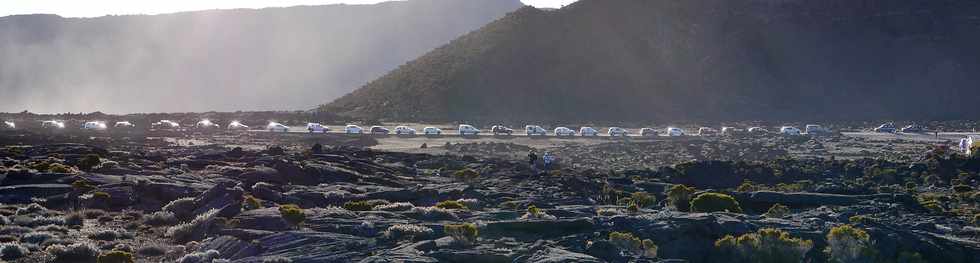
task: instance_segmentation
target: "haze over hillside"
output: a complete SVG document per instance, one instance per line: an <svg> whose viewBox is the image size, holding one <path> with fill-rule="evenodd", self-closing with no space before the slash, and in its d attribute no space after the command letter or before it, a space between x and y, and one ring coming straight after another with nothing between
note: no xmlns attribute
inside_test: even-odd
<svg viewBox="0 0 980 263"><path fill-rule="evenodd" d="M522 6L520 0L412 0L371 5L338 5L242 10L203 11L151 16L111 16L95 18L64 18L52 15L27 15L0 17L0 92L3 98L0 111L13 112L27 110L38 112L101 111L113 113L308 109L347 93L405 62Z"/></svg>
<svg viewBox="0 0 980 263"><path fill-rule="evenodd" d="M980 77L980 2L969 0L835 0L815 1L793 0L583 0L558 11L546 11L526 7L411 62L320 109L366 118L439 120L731 120L735 119L800 120L882 118L923 118L950 119L975 117Z"/></svg>

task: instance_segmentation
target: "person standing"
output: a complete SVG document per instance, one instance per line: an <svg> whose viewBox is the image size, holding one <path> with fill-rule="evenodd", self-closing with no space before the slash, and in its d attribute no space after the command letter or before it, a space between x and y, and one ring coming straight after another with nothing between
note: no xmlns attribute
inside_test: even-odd
<svg viewBox="0 0 980 263"><path fill-rule="evenodd" d="M528 155L529 167L533 170L531 171L536 171L536 167L535 165L538 157L534 151L535 150L529 150Z"/></svg>
<svg viewBox="0 0 980 263"><path fill-rule="evenodd" d="M550 170L552 162L553 162L555 158L554 155L550 154L550 152L545 152L545 153L542 158L544 163L544 169L546 170Z"/></svg>

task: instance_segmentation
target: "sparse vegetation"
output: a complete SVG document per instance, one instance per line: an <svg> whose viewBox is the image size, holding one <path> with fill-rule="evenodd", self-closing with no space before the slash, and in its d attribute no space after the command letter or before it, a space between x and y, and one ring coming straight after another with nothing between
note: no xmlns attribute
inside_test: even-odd
<svg viewBox="0 0 980 263"><path fill-rule="evenodd" d="M548 214L539 208L534 205L529 205L526 210L525 214L520 218L525 220L536 219L540 219L553 220L557 218L553 216Z"/></svg>
<svg viewBox="0 0 980 263"><path fill-rule="evenodd" d="M243 208L246 210L250 210L259 209L263 207L261 203L258 199L251 195L247 195L244 197L243 204Z"/></svg>
<svg viewBox="0 0 980 263"><path fill-rule="evenodd" d="M738 202L732 197L726 194L714 193L702 193L690 201L690 210L694 212L728 212L741 213L742 210Z"/></svg>
<svg viewBox="0 0 980 263"><path fill-rule="evenodd" d="M691 198L696 191L694 188L683 185L678 184L673 186L668 190L667 195L667 201L670 206L675 209L679 211L689 211Z"/></svg>
<svg viewBox="0 0 980 263"><path fill-rule="evenodd" d="M166 234L169 237L178 242L184 242L200 240L207 234L211 227L218 212L215 208L199 215L189 222L176 225L168 228Z"/></svg>
<svg viewBox="0 0 980 263"><path fill-rule="evenodd" d="M652 240L648 239L642 240L631 233L621 232L611 232L608 237L609 241L620 249L634 255L649 258L656 258L658 253L658 247Z"/></svg>
<svg viewBox="0 0 980 263"><path fill-rule="evenodd" d="M161 211L166 211L171 213L175 215L179 219L186 219L192 217L192 211L194 210L195 204L194 198L190 197L173 200L162 208L161 207Z"/></svg>
<svg viewBox="0 0 980 263"><path fill-rule="evenodd" d="M825 252L828 254L831 261L845 263L868 262L874 262L877 252L874 248L869 235L862 229L849 225L841 225L830 230L826 237L828 244Z"/></svg>
<svg viewBox="0 0 980 263"><path fill-rule="evenodd" d="M466 205L461 202L454 200L445 200L447 201L442 201L436 204L435 207L446 209L469 209Z"/></svg>
<svg viewBox="0 0 980 263"><path fill-rule="evenodd" d="M90 171L99 166L102 162L101 158L97 155L91 154L85 156L78 161L77 167L84 171Z"/></svg>
<svg viewBox="0 0 980 263"><path fill-rule="evenodd" d="M728 235L716 241L715 246L725 255L731 255L734 261L739 262L776 263L783 262L804 262L803 258L809 250L813 248L813 242L809 240L805 240L793 237L788 233L784 231L775 229L761 229L755 233L744 234L738 237Z"/></svg>
<svg viewBox="0 0 980 263"><path fill-rule="evenodd" d="M290 204L280 205L279 210L280 214L285 221L290 224L294 226L299 226L306 218L305 211L301 208L299 206Z"/></svg>
<svg viewBox="0 0 980 263"><path fill-rule="evenodd" d="M24 246L20 244L14 243L0 243L0 259L11 261L24 257L31 252Z"/></svg>
<svg viewBox="0 0 980 263"><path fill-rule="evenodd" d="M424 238L432 235L433 231L431 228L419 225L401 224L397 224L391 226L386 230L384 234L386 238L398 240L403 239L409 239Z"/></svg>
<svg viewBox="0 0 980 263"><path fill-rule="evenodd" d="M471 223L467 223L465 224L450 224L444 225L444 232L455 240L463 244L468 245L472 245L476 243L477 239L479 233L476 225Z"/></svg>
<svg viewBox="0 0 980 263"><path fill-rule="evenodd" d="M99 248L92 243L84 242L77 243L66 245L57 244L49 246L44 251L52 255L57 262L89 262L96 261L101 252Z"/></svg>
<svg viewBox="0 0 980 263"><path fill-rule="evenodd" d="M133 254L129 252L115 250L108 252L104 253L99 256L97 262L100 263L135 263L135 258Z"/></svg>
<svg viewBox="0 0 980 263"><path fill-rule="evenodd" d="M786 206L778 203L770 207L768 211L763 216L775 218L780 218L784 217L790 213L790 209Z"/></svg>
<svg viewBox="0 0 980 263"><path fill-rule="evenodd" d="M377 206L391 204L385 200L363 200L361 201L349 201L344 204L342 208L352 211L371 211Z"/></svg>
<svg viewBox="0 0 980 263"><path fill-rule="evenodd" d="M480 177L480 173L475 170L467 168L468 169L465 169L459 170L453 173L454 177L458 180L460 180L466 182L470 182Z"/></svg>

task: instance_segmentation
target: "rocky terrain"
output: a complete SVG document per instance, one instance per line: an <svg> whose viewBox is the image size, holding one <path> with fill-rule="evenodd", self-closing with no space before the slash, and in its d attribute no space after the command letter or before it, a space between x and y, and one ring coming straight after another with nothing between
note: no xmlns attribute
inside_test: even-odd
<svg viewBox="0 0 980 263"><path fill-rule="evenodd" d="M934 147L912 161L797 155L819 148L806 145L851 139L827 138L787 141L765 138L715 139L720 142L635 143L613 142L591 148L614 157L574 162L561 159L552 170L530 169L525 159L506 155L460 154L454 150L490 146L502 151L526 152L527 146L500 144L450 144L445 154L386 152L364 148L380 142L371 138L325 137L315 144L303 136L270 135L151 137L48 135L29 132L4 132L0 134L0 259L13 262L573 262L975 262L980 259L977 177L980 160ZM674 158L648 162L629 159L630 155L654 150L660 155L687 148ZM555 152L571 155L578 149L556 148ZM615 165L599 166L601 159Z"/></svg>

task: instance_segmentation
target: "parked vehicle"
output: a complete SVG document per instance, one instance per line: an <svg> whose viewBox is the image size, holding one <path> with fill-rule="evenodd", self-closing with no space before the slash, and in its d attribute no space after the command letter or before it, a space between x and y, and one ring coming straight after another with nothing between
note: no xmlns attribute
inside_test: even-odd
<svg viewBox="0 0 980 263"><path fill-rule="evenodd" d="M718 134L718 131L712 128L708 127L700 127L698 131L698 135L701 136L713 136Z"/></svg>
<svg viewBox="0 0 980 263"><path fill-rule="evenodd" d="M330 129L326 126L321 125L323 124L317 123L307 123L307 129L309 133L326 133L330 131Z"/></svg>
<svg viewBox="0 0 980 263"><path fill-rule="evenodd" d="M911 124L901 129L901 132L906 133L923 133L927 131L925 127L920 125L915 124Z"/></svg>
<svg viewBox="0 0 980 263"><path fill-rule="evenodd" d="M592 127L581 127L579 131L579 134L582 136L598 136L599 132L599 131Z"/></svg>
<svg viewBox="0 0 980 263"><path fill-rule="evenodd" d="M790 126L784 126L780 128L780 134L794 136L803 134L802 133L802 131L798 128Z"/></svg>
<svg viewBox="0 0 980 263"><path fill-rule="evenodd" d="M399 126L395 127L395 134L400 135L416 135L416 130L410 127L406 126Z"/></svg>
<svg viewBox="0 0 980 263"><path fill-rule="evenodd" d="M200 121L195 124L195 128L200 129L219 129L220 127L221 126L206 119Z"/></svg>
<svg viewBox="0 0 980 263"><path fill-rule="evenodd" d="M238 121L232 121L232 122L228 124L227 129L230 130L248 130L249 128L249 126L245 125Z"/></svg>
<svg viewBox="0 0 980 263"><path fill-rule="evenodd" d="M652 136L657 136L658 134L658 133L655 129L651 128L642 128L640 131L640 136L645 136L643 137Z"/></svg>
<svg viewBox="0 0 980 263"><path fill-rule="evenodd" d="M275 122L270 122L267 126L268 131L271 132L287 132L289 131L289 127L285 125Z"/></svg>
<svg viewBox="0 0 980 263"><path fill-rule="evenodd" d="M16 124L14 122L8 121L3 121L4 125L1 127L0 128L5 129L16 129Z"/></svg>
<svg viewBox="0 0 980 263"><path fill-rule="evenodd" d="M525 128L525 132L527 136L545 136L547 135L547 131L543 128L541 126L535 125L526 125Z"/></svg>
<svg viewBox="0 0 980 263"><path fill-rule="evenodd" d="M116 122L113 127L116 129L130 129L135 128L135 125L130 122L126 121L119 121L121 122Z"/></svg>
<svg viewBox="0 0 980 263"><path fill-rule="evenodd" d="M514 130L508 127L500 125L494 125L496 126L492 126L491 131L494 135L502 135L500 134L512 135L514 131Z"/></svg>
<svg viewBox="0 0 980 263"><path fill-rule="evenodd" d="M618 127L610 127L607 132L608 135L612 137L617 136L628 136L629 132L626 129Z"/></svg>
<svg viewBox="0 0 980 263"><path fill-rule="evenodd" d="M752 127L747 130L750 133L754 133L763 134L768 133L770 132L766 129L761 127Z"/></svg>
<svg viewBox="0 0 980 263"><path fill-rule="evenodd" d="M727 127L722 127L721 131L721 135L727 135L725 136L735 135L741 132L740 131L740 130L734 127L730 127L726 126Z"/></svg>
<svg viewBox="0 0 980 263"><path fill-rule="evenodd" d="M384 127L380 126L373 126L370 128L370 132L371 134L380 135L388 135L390 132L390 130Z"/></svg>
<svg viewBox="0 0 980 263"><path fill-rule="evenodd" d="M810 124L809 124L805 126L805 133L808 134L816 135L825 134L830 134L831 132L830 130L820 125Z"/></svg>
<svg viewBox="0 0 980 263"><path fill-rule="evenodd" d="M178 123L170 120L161 120L159 121L151 124L151 128L156 129L177 129L181 126Z"/></svg>
<svg viewBox="0 0 980 263"><path fill-rule="evenodd" d="M441 129L434 127L426 127L423 129L423 133L426 135L441 135L442 131Z"/></svg>
<svg viewBox="0 0 980 263"><path fill-rule="evenodd" d="M460 124L458 128L458 134L462 136L467 135L478 135L481 131L473 126L472 125L464 124Z"/></svg>
<svg viewBox="0 0 980 263"><path fill-rule="evenodd" d="M675 127L668 127L666 130L666 135L669 136L673 137L684 136L686 135L685 131L683 129Z"/></svg>
<svg viewBox="0 0 980 263"><path fill-rule="evenodd" d="M359 126L355 125L347 125L345 128L345 133L348 134L361 134L363 133L363 129Z"/></svg>
<svg viewBox="0 0 980 263"><path fill-rule="evenodd" d="M52 121L43 121L42 124L42 128L53 129L62 129L66 128L64 122L51 120Z"/></svg>
<svg viewBox="0 0 980 263"><path fill-rule="evenodd" d="M897 130L896 126L892 123L886 123L882 124L878 127L873 129L874 132L883 133L895 133Z"/></svg>
<svg viewBox="0 0 980 263"><path fill-rule="evenodd" d="M99 121L88 121L90 122L86 122L82 125L82 129L87 130L105 130L107 129L107 125L103 122Z"/></svg>
<svg viewBox="0 0 980 263"><path fill-rule="evenodd" d="M573 130L569 128L565 127L557 127L554 131L555 135L558 136L574 136L576 132Z"/></svg>

